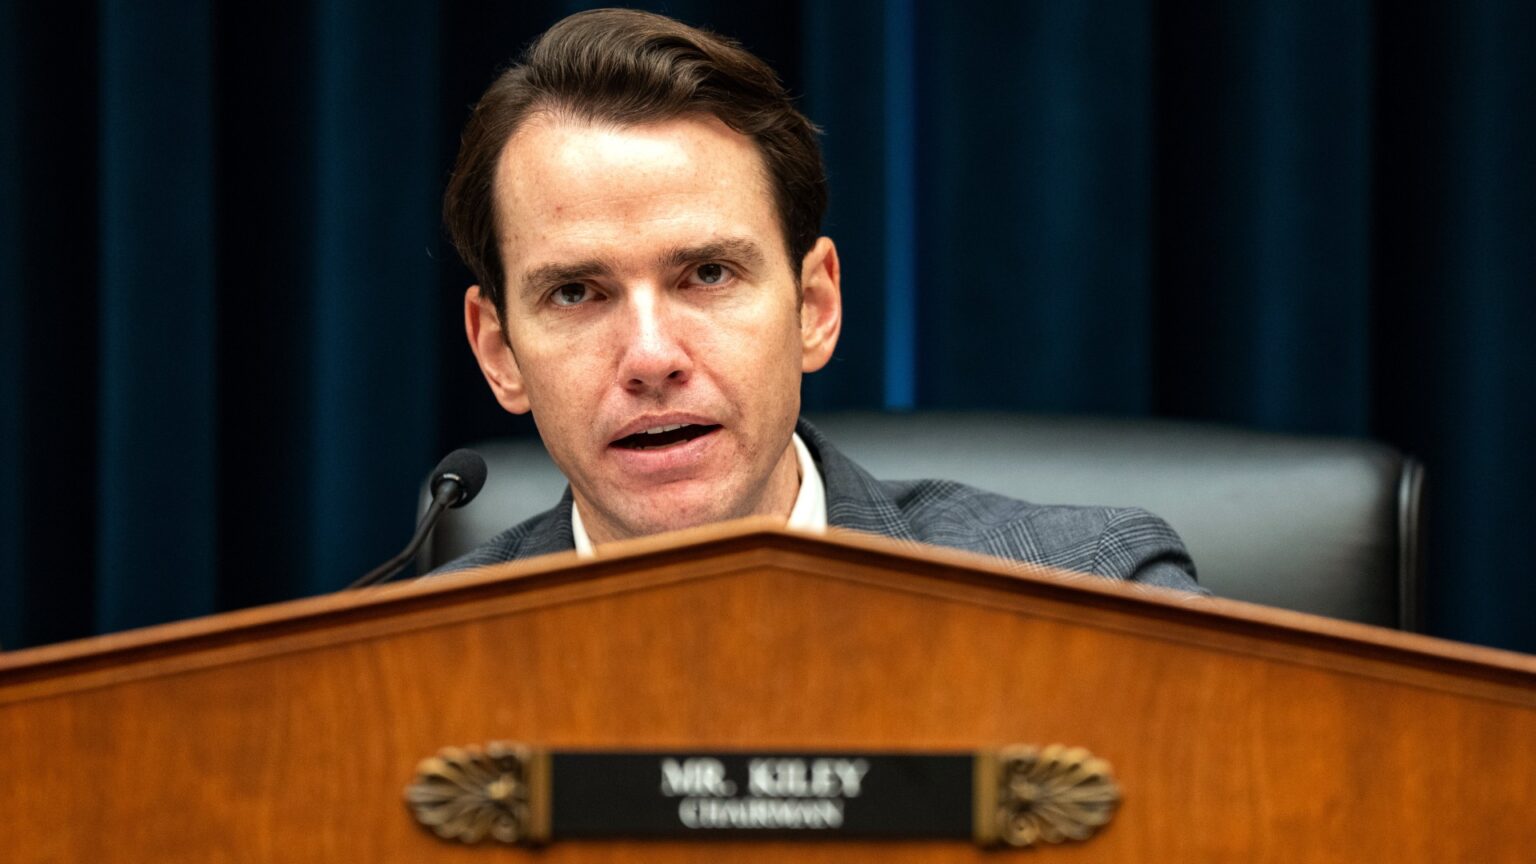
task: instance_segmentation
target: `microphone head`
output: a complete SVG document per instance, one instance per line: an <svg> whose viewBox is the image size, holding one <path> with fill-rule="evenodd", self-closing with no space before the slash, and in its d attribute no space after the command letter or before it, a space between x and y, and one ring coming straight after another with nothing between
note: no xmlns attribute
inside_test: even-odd
<svg viewBox="0 0 1536 864"><path fill-rule="evenodd" d="M448 480L456 481L460 489L458 499L450 506L457 508L465 505L475 498L484 486L488 472L484 459L475 451L461 448L451 452L440 461L434 470L429 488L436 490L443 481Z"/></svg>

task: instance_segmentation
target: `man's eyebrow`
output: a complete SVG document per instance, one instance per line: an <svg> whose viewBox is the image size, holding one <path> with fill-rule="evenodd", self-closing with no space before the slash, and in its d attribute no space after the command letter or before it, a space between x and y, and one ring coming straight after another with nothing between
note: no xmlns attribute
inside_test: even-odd
<svg viewBox="0 0 1536 864"><path fill-rule="evenodd" d="M553 287L609 275L613 269L605 262L597 258L573 263L554 263L537 266L525 272L521 282L521 294L526 296L532 294L541 294L546 290Z"/></svg>
<svg viewBox="0 0 1536 864"><path fill-rule="evenodd" d="M765 267L766 256L758 243L744 238L724 238L695 246L674 248L663 255L660 263L665 267L671 268L697 262L721 260L735 262L749 270L760 270Z"/></svg>
<svg viewBox="0 0 1536 864"><path fill-rule="evenodd" d="M670 269L692 263L719 260L734 262L749 270L760 270L765 266L766 256L758 243L744 238L725 238L691 246L674 248L661 255L660 266ZM537 266L526 271L522 277L519 294L526 298L533 298L556 286L611 276L615 269L607 262L599 258L570 263L552 263Z"/></svg>

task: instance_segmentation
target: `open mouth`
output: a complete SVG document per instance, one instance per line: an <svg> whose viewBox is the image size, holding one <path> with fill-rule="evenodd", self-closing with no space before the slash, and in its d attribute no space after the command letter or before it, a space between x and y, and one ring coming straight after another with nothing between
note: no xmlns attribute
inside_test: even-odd
<svg viewBox="0 0 1536 864"><path fill-rule="evenodd" d="M721 427L717 425L687 424L667 424L626 436L613 442L610 446L636 450L645 450L663 448L698 438L713 432Z"/></svg>

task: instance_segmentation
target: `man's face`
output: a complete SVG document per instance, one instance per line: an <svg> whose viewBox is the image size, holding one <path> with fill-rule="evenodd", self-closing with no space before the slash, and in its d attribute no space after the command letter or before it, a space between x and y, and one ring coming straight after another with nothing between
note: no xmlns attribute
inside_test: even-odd
<svg viewBox="0 0 1536 864"><path fill-rule="evenodd" d="M789 261L762 159L751 141L712 118L689 118L636 126L594 125L540 114L529 119L509 141L500 158L495 189L500 249L506 280L504 314L499 315L474 287L466 296L466 328L478 359L501 404L514 413L531 412L552 458L570 481L587 529L597 543L755 514L787 515L798 488L797 464L789 441L799 409L800 376L828 362L841 324L837 258L831 242L823 237L802 263ZM797 272L805 299L796 305Z"/></svg>

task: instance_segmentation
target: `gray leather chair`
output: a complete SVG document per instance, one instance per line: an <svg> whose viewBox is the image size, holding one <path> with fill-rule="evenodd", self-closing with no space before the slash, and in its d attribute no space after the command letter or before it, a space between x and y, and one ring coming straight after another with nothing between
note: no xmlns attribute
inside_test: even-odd
<svg viewBox="0 0 1536 864"><path fill-rule="evenodd" d="M1039 503L1130 505L1143 507L1166 518L1188 543L1202 583L1216 595L1406 630L1421 630L1423 467L1415 460L1377 443L1359 440L1273 434L1227 427L1170 421L960 413L876 414L828 414L810 418L841 450L882 479L946 478ZM466 508L450 511L422 556L422 572L452 559L497 532L553 505L566 485L536 439L479 444L489 466L489 479L479 499Z"/></svg>

